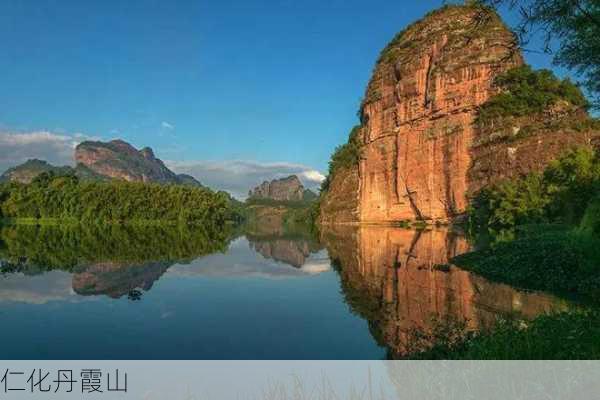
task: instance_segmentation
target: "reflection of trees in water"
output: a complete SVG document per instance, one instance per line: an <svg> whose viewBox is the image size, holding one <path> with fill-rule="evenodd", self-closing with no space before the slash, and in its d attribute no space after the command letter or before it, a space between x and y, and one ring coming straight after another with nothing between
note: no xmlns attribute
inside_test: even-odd
<svg viewBox="0 0 600 400"><path fill-rule="evenodd" d="M231 236L229 231L215 232L188 226L63 225L40 226L30 225L15 225L4 227L0 230L0 255L3 273L18 272L33 275L56 269L73 272L73 289L78 293L84 295L105 294L116 298L128 294L130 299L139 299L141 294L140 289L147 291L172 264L188 262L203 255L226 250Z"/></svg>
<svg viewBox="0 0 600 400"><path fill-rule="evenodd" d="M499 316L515 315L525 319L530 319L541 313L551 311L564 305L554 297L543 294L518 291L507 285L493 283L455 267L442 267L452 257L468 250L468 245L464 238L446 230L413 231L388 227L339 227L322 231L322 238L341 277L341 283L345 299L353 311L367 320L371 331L378 343L387 347L391 358L402 357L416 351L421 351L433 344L441 331L451 332L455 327L463 326L467 329L473 330L491 327Z"/></svg>

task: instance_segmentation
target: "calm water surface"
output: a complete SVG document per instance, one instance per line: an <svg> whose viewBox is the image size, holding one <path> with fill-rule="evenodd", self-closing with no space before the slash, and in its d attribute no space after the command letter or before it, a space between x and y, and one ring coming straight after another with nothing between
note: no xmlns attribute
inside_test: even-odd
<svg viewBox="0 0 600 400"><path fill-rule="evenodd" d="M402 357L431 344L424 338L437 327L461 321L474 330L490 325L501 315L516 315L524 319L568 306L565 302L545 294L523 292L502 284L495 284L456 268L442 268L451 256L469 250L464 238L444 230L418 231L379 227L347 228L325 231L319 241L300 235L287 235L280 232L211 234L196 230L177 228L15 226L2 228L0 235L0 259L3 267L0 282L1 359L374 359Z"/></svg>

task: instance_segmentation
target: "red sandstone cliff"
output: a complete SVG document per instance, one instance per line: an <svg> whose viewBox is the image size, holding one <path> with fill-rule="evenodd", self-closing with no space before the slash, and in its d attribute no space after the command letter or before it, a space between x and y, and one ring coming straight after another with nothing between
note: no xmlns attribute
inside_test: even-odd
<svg viewBox="0 0 600 400"><path fill-rule="evenodd" d="M320 222L325 225L339 223L382 223L406 220L449 220L463 213L467 207L469 195L483 186L501 179L540 170L569 146L589 143L593 134L569 135L563 130L542 129L523 138L516 136L504 141L488 140L492 133L480 130L475 123L480 107L501 90L493 84L497 76L523 63L521 54L514 46L514 36L494 12L480 7L481 6L447 6L431 13L396 36L382 52L367 88L360 112L361 124L358 139L360 143L360 158L357 165L340 168L330 179L329 191L322 196ZM506 130L513 132L529 123L522 121Z"/></svg>
<svg viewBox="0 0 600 400"><path fill-rule="evenodd" d="M401 33L384 49L369 83L361 109L361 157L358 168L357 209L355 213L359 222L385 222L420 219L446 219L466 209L467 173L471 162L469 150L474 134L473 124L477 110L494 92L492 83L496 75L521 63L520 53L511 51L514 38L495 13L483 13L478 7L462 6L450 6L434 12Z"/></svg>

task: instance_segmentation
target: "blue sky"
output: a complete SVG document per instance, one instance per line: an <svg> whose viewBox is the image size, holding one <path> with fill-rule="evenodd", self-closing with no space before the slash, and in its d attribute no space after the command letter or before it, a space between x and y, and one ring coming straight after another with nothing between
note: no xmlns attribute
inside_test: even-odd
<svg viewBox="0 0 600 400"><path fill-rule="evenodd" d="M202 175L207 165L216 168L215 177L233 161L238 169L247 164L273 172L275 168L324 173L332 150L346 139L348 131L357 122L356 111L379 51L404 26L442 4L441 0L398 1L318 0L293 1L239 0L230 1L82 0L3 0L0 4L0 49L0 131L5 135L29 134L23 149L11 150L11 156L0 154L0 171L23 158L41 156L58 163L68 158L69 151L62 148L89 137L102 139L123 138L138 147L151 146L159 157L184 170ZM528 54L527 59L536 67L550 65L546 55ZM13 137L4 141L6 150L15 143ZM204 166L194 169L198 161Z"/></svg>

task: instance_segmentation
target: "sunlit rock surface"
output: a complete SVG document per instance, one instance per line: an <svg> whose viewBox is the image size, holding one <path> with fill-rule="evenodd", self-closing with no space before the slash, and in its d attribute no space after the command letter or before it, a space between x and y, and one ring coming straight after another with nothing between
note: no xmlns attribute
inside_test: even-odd
<svg viewBox="0 0 600 400"><path fill-rule="evenodd" d="M249 192L249 197L256 199L268 199L280 201L299 201L303 200L305 189L298 177L296 175L292 175L286 178L271 180L273 181L266 181Z"/></svg>

